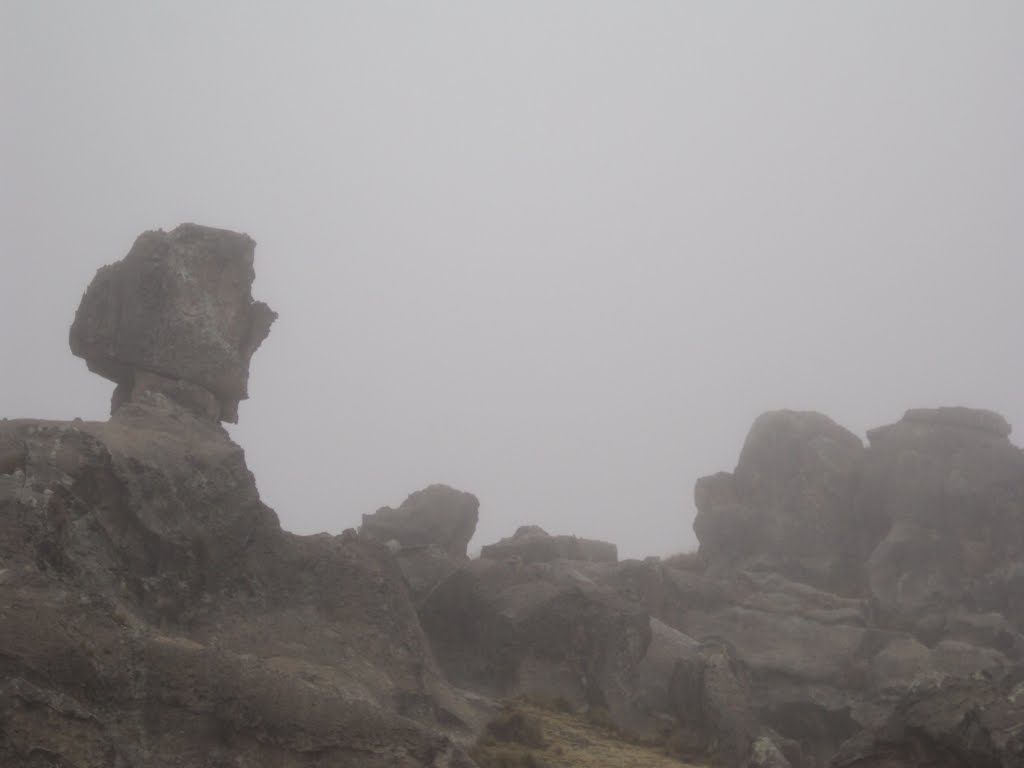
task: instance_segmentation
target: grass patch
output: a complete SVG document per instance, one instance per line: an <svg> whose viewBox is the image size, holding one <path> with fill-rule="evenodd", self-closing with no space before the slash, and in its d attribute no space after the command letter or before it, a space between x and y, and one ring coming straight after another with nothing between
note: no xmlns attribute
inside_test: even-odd
<svg viewBox="0 0 1024 768"><path fill-rule="evenodd" d="M513 709L504 713L496 719L487 724L485 731L485 739L491 743L509 743L534 748L544 748L546 744L540 719L535 715L520 709Z"/></svg>
<svg viewBox="0 0 1024 768"><path fill-rule="evenodd" d="M506 704L501 715L489 724L470 754L481 768L677 768L696 767L666 753L665 748L639 742L615 724L606 710L596 708L580 714L561 710L553 701L541 704L515 700Z"/></svg>

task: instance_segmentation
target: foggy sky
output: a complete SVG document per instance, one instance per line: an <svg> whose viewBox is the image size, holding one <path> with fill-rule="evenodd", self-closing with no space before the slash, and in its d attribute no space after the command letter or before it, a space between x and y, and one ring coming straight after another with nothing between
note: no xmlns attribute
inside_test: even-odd
<svg viewBox="0 0 1024 768"><path fill-rule="evenodd" d="M1021 328L1024 239L1024 4L1015 0L701 3L673 2L56 2L0 0L0 324L3 346L0 416L105 419L112 387L68 352L67 331L82 293L98 267L123 257L139 233L188 221L247 232L257 241L255 294L281 314L253 363L250 394L232 435L245 449L263 497L293 532L339 531L432 481L477 493L482 512L474 549L533 522L552 532L615 540L624 556L664 554L694 547L692 488L697 476L733 468L750 422L763 410L818 409L856 432L897 420L910 406L965 405L993 408L1024 430Z"/></svg>

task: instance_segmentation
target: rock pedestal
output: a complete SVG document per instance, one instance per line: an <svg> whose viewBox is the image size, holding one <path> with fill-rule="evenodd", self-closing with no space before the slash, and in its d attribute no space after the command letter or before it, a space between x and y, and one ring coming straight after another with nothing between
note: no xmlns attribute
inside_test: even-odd
<svg viewBox="0 0 1024 768"><path fill-rule="evenodd" d="M207 419L237 422L239 401L248 397L249 363L277 316L266 304L252 300L254 241L245 234L185 223L170 232L159 230L141 234L124 260L100 268L82 299L69 335L72 353L85 359L89 369L117 383L112 402L112 413L124 403L137 400L144 391L157 391Z"/></svg>

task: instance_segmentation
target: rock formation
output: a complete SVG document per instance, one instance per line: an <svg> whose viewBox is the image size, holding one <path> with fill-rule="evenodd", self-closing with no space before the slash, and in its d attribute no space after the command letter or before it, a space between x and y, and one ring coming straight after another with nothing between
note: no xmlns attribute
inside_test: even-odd
<svg viewBox="0 0 1024 768"><path fill-rule="evenodd" d="M959 408L909 410L901 422L869 432L869 446L819 414L784 412L765 414L754 423L735 472L700 479L695 494L699 512L695 525L707 571L666 573L630 584L656 615L695 639L725 638L750 678L753 712L762 726L799 745L800 765L823 766L839 749L843 766L919 766L1018 765L1012 733L996 723L982 727L990 746L984 760L966 747L939 762L939 749L913 745L918 729L931 729L936 744L969 739L970 714L957 709L966 680L1003 680L1019 671L1024 642L1024 618L1020 613L1024 543L1024 454L1009 442L1010 426L996 413ZM961 712L943 725L920 720L937 709Z"/></svg>
<svg viewBox="0 0 1024 768"><path fill-rule="evenodd" d="M444 485L433 485L410 495L396 510L386 506L371 514L364 515L359 534L383 543L394 541L402 549L435 548L451 558L462 559L466 557L468 543L475 532L478 520L479 500L472 494L456 490Z"/></svg>
<svg viewBox="0 0 1024 768"><path fill-rule="evenodd" d="M794 579L843 592L856 592L860 585L849 583L850 559L856 560L858 530L852 523L853 492L865 451L859 438L819 413L781 411L761 415L751 428L734 474L723 473L698 480L695 495L698 512L694 525L703 553L714 571L732 568L769 568Z"/></svg>
<svg viewBox="0 0 1024 768"><path fill-rule="evenodd" d="M543 699L562 699L576 706L605 708L621 723L633 725L632 700L637 669L651 641L650 618L641 607L622 599L618 594L573 568L569 561L534 566L483 559L469 563L437 585L419 605L419 618L446 678L461 688L494 697L523 695Z"/></svg>
<svg viewBox="0 0 1024 768"><path fill-rule="evenodd" d="M261 502L243 454L221 427L247 395L249 361L276 315L251 297L253 242L242 234L184 224L170 233L145 233L122 262L101 269L83 299L71 331L72 350L117 385L107 423L0 420L0 766L222 768L247 765L472 768L468 746L502 698L523 696L582 711L691 759L737 768L1022 768L1024 754L1024 453L1009 441L1010 427L997 413L959 408L919 409L861 440L821 414L781 411L757 418L733 470L700 479L695 490L699 555L619 562L615 545L523 527L470 560L465 551L477 525L479 501L471 494L436 484L413 494L401 505L364 516L360 532L299 537L282 531L276 513Z"/></svg>
<svg viewBox="0 0 1024 768"><path fill-rule="evenodd" d="M122 403L137 400L144 391L159 391L184 406L212 420L237 421L239 401L248 397L249 359L267 335L276 315L265 303L252 301L254 240L243 234L185 223L167 234L161 230L143 233L123 260L100 269L85 293L70 332L71 352L85 359L89 369L118 384L112 399L112 414Z"/></svg>
<svg viewBox="0 0 1024 768"><path fill-rule="evenodd" d="M519 527L513 536L483 547L481 551L481 559L506 560L512 558L524 563L549 562L560 559L596 562L617 562L617 545L607 542L564 535L552 536L539 526L532 525Z"/></svg>
<svg viewBox="0 0 1024 768"><path fill-rule="evenodd" d="M925 636L943 631L934 625L953 612L999 612L1016 625L1016 632L1024 631L1024 615L1019 613L1019 570L1024 560L1024 453L1009 442L1010 426L997 414L958 408L910 411L900 423L870 431L862 483L861 515L878 538L867 553L866 569L871 597L887 619Z"/></svg>
<svg viewBox="0 0 1024 768"><path fill-rule="evenodd" d="M924 689L911 691L880 728L862 733L848 741L830 761L830 768L890 768L894 766L913 768L1015 768L1024 765L1024 676L1019 670L997 681L987 677L955 678Z"/></svg>
<svg viewBox="0 0 1024 768"><path fill-rule="evenodd" d="M77 316L72 341L94 369L130 388L109 422L0 421L0 764L12 768L43 766L182 768L196 766L472 766L456 740L471 738L476 711L441 677L398 568L386 548L362 537L294 536L281 530L276 513L261 503L242 451L218 424L245 395L247 360L269 327L270 310L251 303L252 241L242 235L186 225L169 234L147 233L123 263L100 271ZM213 410L181 394L201 391L216 399Z"/></svg>

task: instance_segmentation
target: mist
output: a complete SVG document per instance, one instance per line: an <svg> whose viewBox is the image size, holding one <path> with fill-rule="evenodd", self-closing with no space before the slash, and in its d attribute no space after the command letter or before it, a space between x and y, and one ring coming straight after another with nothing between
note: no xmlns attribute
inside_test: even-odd
<svg viewBox="0 0 1024 768"><path fill-rule="evenodd" d="M519 3L9 2L0 3L0 317L6 358L0 383L0 416L106 419L112 385L69 354L66 334L81 294L97 268L121 258L141 231L192 222L247 232L257 241L255 294L281 315L253 362L250 394L231 436L244 447L263 498L295 533L338 532L432 482L476 493L482 503L474 548L527 525L616 542L622 556L661 555L693 548L693 485L699 476L733 467L752 419L768 409L819 410L860 435L918 406L963 405L993 409L1024 426L1020 313L1024 272L1024 6L1016 2L698 3Z"/></svg>

